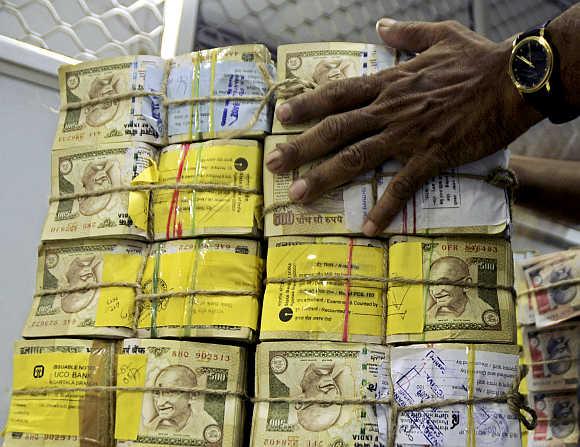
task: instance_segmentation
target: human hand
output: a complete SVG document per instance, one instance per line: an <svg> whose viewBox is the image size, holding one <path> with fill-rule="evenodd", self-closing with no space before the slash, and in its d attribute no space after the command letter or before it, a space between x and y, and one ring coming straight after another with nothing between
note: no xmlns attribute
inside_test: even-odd
<svg viewBox="0 0 580 447"><path fill-rule="evenodd" d="M503 148L542 117L524 101L512 84L507 71L512 41L495 43L455 22L398 22L383 18L377 24L378 33L387 46L420 54L413 59L373 75L334 81L291 99L276 109L277 118L284 124L294 124L325 118L289 143L281 144L266 157L266 168L275 173L287 172L307 162L335 152L333 156L308 172L290 186L289 196L292 201L306 203L393 158L399 160L403 165L369 214L363 228L364 234L372 238L382 231L422 184L440 171L474 161Z"/></svg>

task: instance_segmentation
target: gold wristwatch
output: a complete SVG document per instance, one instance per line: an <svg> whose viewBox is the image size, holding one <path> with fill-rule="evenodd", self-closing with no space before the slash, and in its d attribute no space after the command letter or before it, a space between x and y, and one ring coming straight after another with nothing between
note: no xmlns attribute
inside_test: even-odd
<svg viewBox="0 0 580 447"><path fill-rule="evenodd" d="M540 27L532 29L519 35L514 39L509 63L508 72L515 87L526 100L553 123L563 123L578 117L578 112L569 108L564 102L563 91L559 75L559 64L558 55L547 30L548 21Z"/></svg>

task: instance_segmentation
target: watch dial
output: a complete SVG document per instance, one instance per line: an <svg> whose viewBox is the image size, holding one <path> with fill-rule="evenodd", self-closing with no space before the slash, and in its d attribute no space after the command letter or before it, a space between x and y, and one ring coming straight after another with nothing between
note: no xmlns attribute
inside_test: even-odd
<svg viewBox="0 0 580 447"><path fill-rule="evenodd" d="M531 89L540 85L544 79L550 67L550 61L548 52L544 46L536 40L531 39L526 41L514 51L512 63L512 70L515 80L524 88Z"/></svg>

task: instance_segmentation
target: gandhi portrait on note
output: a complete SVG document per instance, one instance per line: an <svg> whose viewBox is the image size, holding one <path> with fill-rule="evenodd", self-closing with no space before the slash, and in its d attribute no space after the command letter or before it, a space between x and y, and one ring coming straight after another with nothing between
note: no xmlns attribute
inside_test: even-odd
<svg viewBox="0 0 580 447"><path fill-rule="evenodd" d="M115 73L107 76L96 78L92 81L88 93L89 100L102 98L103 102L86 106L86 123L92 127L99 127L111 121L115 116L119 107L119 100L107 100L107 97L117 95L120 91L120 79Z"/></svg>
<svg viewBox="0 0 580 447"><path fill-rule="evenodd" d="M458 285L439 284L441 285L428 285L428 305L427 318L429 322L435 322L439 320L467 320L477 322L482 322L482 315L487 311L494 311L491 306L473 293L468 294L469 287ZM468 284L473 283L467 263L458 257L446 256L434 261L430 267L429 279L443 282L464 282Z"/></svg>
<svg viewBox="0 0 580 447"><path fill-rule="evenodd" d="M342 397L342 391L340 386L341 376L344 370L333 363L327 363L321 364L311 363L305 370L300 385L302 392L296 399L317 399L335 401L339 401ZM328 403L298 402L294 405L297 411L298 422L305 430L313 432L320 432L326 430L335 424L341 415L342 405L332 402Z"/></svg>
<svg viewBox="0 0 580 447"><path fill-rule="evenodd" d="M314 82L319 85L323 85L331 81L357 76L354 63L352 60L336 58L338 59L324 59L316 64L314 68L312 76Z"/></svg>
<svg viewBox="0 0 580 447"><path fill-rule="evenodd" d="M109 206L114 199L117 193L105 192L112 188L120 186L121 180L121 175L119 165L117 160L94 161L86 165L81 178L81 181L84 192L91 193L97 193L101 191L104 193L98 195L79 198L79 211L82 215L91 216L99 213Z"/></svg>
<svg viewBox="0 0 580 447"><path fill-rule="evenodd" d="M182 388L193 388L198 387L198 379L194 371L185 365L170 365L161 370L157 375L154 382L154 387L170 388L166 391L158 390L152 392L153 414L146 418L145 425L148 430L155 431L162 431L170 433L181 433L199 437L203 435L205 427L218 424L203 408L204 396L193 392L171 390L171 387Z"/></svg>
<svg viewBox="0 0 580 447"><path fill-rule="evenodd" d="M102 261L99 256L93 255L91 256L79 257L73 258L65 275L69 288L78 287L90 286L99 282L102 274ZM98 289L94 288L88 290L62 294L61 300L61 307L64 312L69 313L76 313L86 308L93 301Z"/></svg>

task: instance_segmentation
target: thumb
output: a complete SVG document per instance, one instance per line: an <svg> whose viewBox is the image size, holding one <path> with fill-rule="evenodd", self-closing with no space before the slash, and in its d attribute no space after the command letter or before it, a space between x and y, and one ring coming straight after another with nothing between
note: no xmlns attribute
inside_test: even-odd
<svg viewBox="0 0 580 447"><path fill-rule="evenodd" d="M377 33L387 46L400 50L404 50L418 53L426 50L446 37L445 27L440 23L411 21L399 22L389 18L381 18L376 25Z"/></svg>

